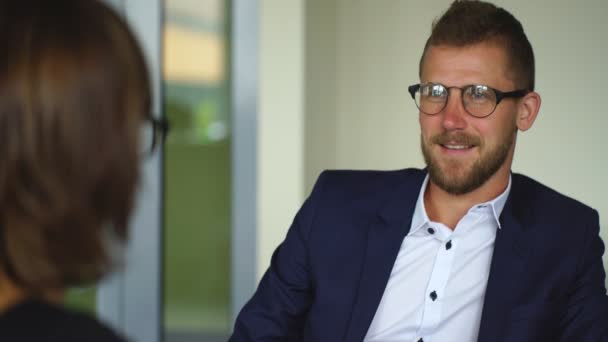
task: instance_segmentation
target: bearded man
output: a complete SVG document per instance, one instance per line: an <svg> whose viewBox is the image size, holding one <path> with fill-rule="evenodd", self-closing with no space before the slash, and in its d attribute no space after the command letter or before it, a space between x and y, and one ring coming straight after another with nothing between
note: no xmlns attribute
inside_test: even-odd
<svg viewBox="0 0 608 342"><path fill-rule="evenodd" d="M298 213L284 241L274 253L271 264L254 295L238 316L231 341L409 341L413 342L534 341L608 341L608 301L602 257L604 247L599 235L598 212L525 176L511 172L517 134L532 127L541 105L541 97L534 89L534 53L519 21L505 10L481 1L455 1L435 24L423 52L419 67L419 82L408 89L419 111L422 152L428 168L393 171L325 171L319 178L311 194Z"/></svg>

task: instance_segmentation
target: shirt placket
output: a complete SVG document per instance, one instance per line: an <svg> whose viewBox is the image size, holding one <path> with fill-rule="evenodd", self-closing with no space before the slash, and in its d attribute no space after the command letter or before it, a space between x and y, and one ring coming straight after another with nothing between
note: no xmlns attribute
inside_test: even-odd
<svg viewBox="0 0 608 342"><path fill-rule="evenodd" d="M457 245L457 241L451 238L451 234L430 226L426 231L439 241L439 246L434 263L428 285L426 289L422 320L415 341L431 342L433 334L437 328L440 322L443 302L443 298L452 266Z"/></svg>

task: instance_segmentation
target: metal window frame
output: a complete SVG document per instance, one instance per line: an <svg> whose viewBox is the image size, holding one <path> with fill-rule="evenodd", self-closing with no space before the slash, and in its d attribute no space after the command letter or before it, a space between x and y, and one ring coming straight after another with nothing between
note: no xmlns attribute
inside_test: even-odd
<svg viewBox="0 0 608 342"><path fill-rule="evenodd" d="M233 0L229 2L231 44L230 48L231 66L232 158L231 281L231 301L232 323L241 308L255 290L257 266L256 250L257 226L257 156L258 80L258 35L259 5L258 0ZM164 202L164 152L160 150L142 165L142 184L131 226L130 242L126 252L126 268L108 278L99 285L97 293L97 313L100 318L134 341L159 342L163 340L163 293L162 286ZM155 113L163 113L162 68L162 52L163 0L105 0L123 14L136 33L145 52L151 76L154 96L153 107Z"/></svg>
<svg viewBox="0 0 608 342"><path fill-rule="evenodd" d="M256 247L257 235L257 165L258 155L257 151L258 117L258 88L259 6L258 0L233 0L231 6L231 53L232 59L231 106L233 127L232 144L232 236L231 249L232 262L231 301L232 323L241 308L252 295L256 287L257 261Z"/></svg>

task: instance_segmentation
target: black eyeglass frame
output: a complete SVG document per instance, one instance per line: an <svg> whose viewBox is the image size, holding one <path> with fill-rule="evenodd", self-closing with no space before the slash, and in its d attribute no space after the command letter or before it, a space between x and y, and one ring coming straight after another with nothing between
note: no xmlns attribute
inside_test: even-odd
<svg viewBox="0 0 608 342"><path fill-rule="evenodd" d="M418 83L408 87L408 90L418 109L423 113L427 115L434 115L438 114L446 108L451 93L449 89L459 89L460 91L461 103L466 112L470 115L477 118L484 118L490 116L494 112L501 101L506 98L521 98L528 94L530 91L526 89L521 89L507 92L503 92L489 86L476 84L467 85L463 87L455 87L457 86L448 87L439 83L425 83L428 84L439 85L443 87L447 90L447 97L441 109L436 113L430 113L424 112L416 102L415 96L416 92L420 90L422 84ZM484 86L493 91L496 95L496 102L492 111L486 115L480 116L472 114L467 109L464 100L464 90L468 87Z"/></svg>
<svg viewBox="0 0 608 342"><path fill-rule="evenodd" d="M152 115L148 115L150 116L146 116L145 120L152 124L152 140L151 144L146 151L145 155L146 157L151 156L155 152L156 148L164 142L168 133L170 129L170 125L168 120L164 117L158 118Z"/></svg>

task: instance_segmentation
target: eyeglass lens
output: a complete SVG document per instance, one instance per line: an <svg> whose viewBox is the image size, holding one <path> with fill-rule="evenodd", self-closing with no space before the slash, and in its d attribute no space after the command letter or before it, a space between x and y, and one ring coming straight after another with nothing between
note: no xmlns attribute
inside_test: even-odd
<svg viewBox="0 0 608 342"><path fill-rule="evenodd" d="M488 115L493 112L496 106L496 93L492 88L481 85L470 85L461 89L461 98L463 106L467 112L474 116L482 117ZM427 114L436 114L442 111L446 106L449 96L449 88L439 84L423 84L415 94L414 98L417 106L423 112Z"/></svg>

